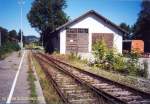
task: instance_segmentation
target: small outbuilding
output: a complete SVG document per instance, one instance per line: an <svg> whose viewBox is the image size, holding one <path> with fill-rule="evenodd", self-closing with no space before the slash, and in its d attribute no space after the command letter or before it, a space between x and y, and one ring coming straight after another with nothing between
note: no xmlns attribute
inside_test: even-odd
<svg viewBox="0 0 150 104"><path fill-rule="evenodd" d="M122 53L122 45L123 35L127 35L128 33L109 20L104 17L93 10L91 10L79 17L59 27L53 32L55 37L53 39L53 48L58 51L61 53L59 54L64 54L72 52L76 53L81 56L86 58L90 58L92 55L92 46L95 42L96 41L103 38L105 41L108 47L113 48L111 47L115 47L117 49L119 53Z"/></svg>

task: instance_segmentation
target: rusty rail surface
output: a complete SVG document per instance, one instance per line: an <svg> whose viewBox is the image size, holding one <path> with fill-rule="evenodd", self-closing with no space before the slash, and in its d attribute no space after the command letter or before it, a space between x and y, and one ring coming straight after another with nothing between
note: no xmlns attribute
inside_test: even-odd
<svg viewBox="0 0 150 104"><path fill-rule="evenodd" d="M102 95L108 98L109 99L116 101L120 104L150 104L150 94L142 91L138 89L133 88L123 84L116 82L100 76L94 74L83 70L83 69L78 68L67 63L63 62L48 55L45 55L41 53L38 53L42 56L52 62L56 65L65 70L66 70L71 73L75 75L77 77L82 79L80 80L84 80L84 83L90 83L89 85L99 92ZM92 83L88 80L92 80L96 82ZM115 102L114 104L116 104Z"/></svg>

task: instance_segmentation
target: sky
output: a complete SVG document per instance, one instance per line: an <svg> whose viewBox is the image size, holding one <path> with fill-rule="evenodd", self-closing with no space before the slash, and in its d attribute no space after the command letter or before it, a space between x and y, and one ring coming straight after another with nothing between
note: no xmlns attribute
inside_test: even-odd
<svg viewBox="0 0 150 104"><path fill-rule="evenodd" d="M123 22L124 22L130 25L133 25L136 21L138 17L138 13L140 12L141 0L66 0L67 4L67 8L65 9L64 10L69 17L70 15L70 19L72 20L76 18L90 10L94 10L100 14L104 16L111 21L118 25ZM20 26L20 7L18 3L19 0L0 0L0 26L5 28L9 30L15 29L18 33ZM25 2L23 6L23 22L22 20L23 25L23 29L24 35L34 35L39 37L39 35L35 30L35 29L30 26L30 24L27 19L27 13L29 12L32 5L32 2L35 0L25 0Z"/></svg>

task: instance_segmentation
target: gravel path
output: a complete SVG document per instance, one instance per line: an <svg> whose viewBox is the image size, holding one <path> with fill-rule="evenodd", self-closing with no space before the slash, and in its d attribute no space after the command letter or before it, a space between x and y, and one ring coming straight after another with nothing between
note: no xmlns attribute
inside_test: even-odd
<svg viewBox="0 0 150 104"><path fill-rule="evenodd" d="M19 64L21 57L18 57L18 53L16 52L13 53L5 59L0 61L0 104L5 103L10 92L11 87L16 73L18 69Z"/></svg>
<svg viewBox="0 0 150 104"><path fill-rule="evenodd" d="M23 104L29 104L30 103L29 99L30 95L29 85L27 80L28 76L28 58L27 57L28 51L26 51L23 61L20 72L18 78L14 92L12 99L12 103Z"/></svg>

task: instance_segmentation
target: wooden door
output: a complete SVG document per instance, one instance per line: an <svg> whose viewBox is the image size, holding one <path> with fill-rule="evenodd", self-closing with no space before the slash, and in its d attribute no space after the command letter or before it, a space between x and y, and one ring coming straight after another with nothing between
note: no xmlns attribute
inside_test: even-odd
<svg viewBox="0 0 150 104"><path fill-rule="evenodd" d="M88 40L89 42L88 37L89 37L88 33L88 29L76 28L71 28L73 29L68 29L66 33L66 50L67 54L69 52L79 53L77 52L88 52L88 42L89 44Z"/></svg>
<svg viewBox="0 0 150 104"><path fill-rule="evenodd" d="M96 41L102 40L102 38L105 42L107 46L107 47L112 48L113 46L113 39L114 37L112 33L93 33L92 36L92 45L96 43Z"/></svg>

